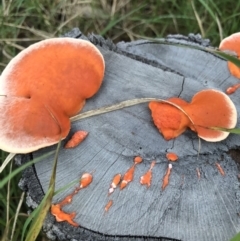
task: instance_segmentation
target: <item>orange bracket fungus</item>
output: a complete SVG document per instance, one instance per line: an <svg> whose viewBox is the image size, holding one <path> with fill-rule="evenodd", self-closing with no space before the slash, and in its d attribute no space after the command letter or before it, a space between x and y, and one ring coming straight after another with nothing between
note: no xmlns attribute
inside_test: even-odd
<svg viewBox="0 0 240 241"><path fill-rule="evenodd" d="M219 49L223 51L228 51L236 55L237 58L240 59L240 33L235 33L222 40L220 44ZM228 62L228 67L231 74L237 78L240 78L240 68L233 63L229 61Z"/></svg>
<svg viewBox="0 0 240 241"><path fill-rule="evenodd" d="M1 129L0 142L0 149L14 153L27 153L56 143L68 135L70 128L70 122L69 118L77 114L83 107L86 100L94 95L100 88L104 75L105 65L103 57L99 50L92 44L85 40L69 38L64 37L44 40L32 45L20 53L10 61L0 77L0 110L2 114L0 121L0 125L5 127Z"/></svg>
<svg viewBox="0 0 240 241"><path fill-rule="evenodd" d="M73 148L77 146L87 137L88 133L89 132L81 130L76 132L75 132L69 141L65 144L64 148L68 149L69 148Z"/></svg>
<svg viewBox="0 0 240 241"><path fill-rule="evenodd" d="M183 111L175 107L165 103L157 102L150 102L149 107L152 112L152 117L155 124L166 140L169 140L177 137L185 131L188 126L193 131L197 132L198 136L203 139L210 142L215 142L224 140L229 134L229 132L213 129L215 127L230 129L235 127L237 123L237 112L235 106L229 97L224 93L220 91L212 89L207 89L199 92L194 95L191 102L188 103L178 98L172 98L167 101L177 104Z"/></svg>
<svg viewBox="0 0 240 241"><path fill-rule="evenodd" d="M149 107L152 113L152 116L154 123L167 141L174 138L182 134L187 128L190 124L190 121L188 117L182 112L174 106L173 106L169 104L160 102L153 101L149 103ZM185 101L181 99L177 98L170 98L168 101L173 103L181 107L182 107L189 104Z"/></svg>

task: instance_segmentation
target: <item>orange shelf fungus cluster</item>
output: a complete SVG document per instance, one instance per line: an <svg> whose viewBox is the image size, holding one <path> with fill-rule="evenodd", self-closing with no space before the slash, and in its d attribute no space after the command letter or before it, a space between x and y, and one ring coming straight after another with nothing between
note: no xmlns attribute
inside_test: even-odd
<svg viewBox="0 0 240 241"><path fill-rule="evenodd" d="M220 50L223 51L230 52L228 53L235 55L240 61L240 33L238 32L239 33L235 33L222 40L219 47ZM240 79L240 68L233 63L229 61L228 62L228 68L230 73L235 77L239 79ZM239 87L240 89L240 84L237 84L227 88L226 93L229 94L233 94Z"/></svg>
<svg viewBox="0 0 240 241"><path fill-rule="evenodd" d="M73 220L75 217L77 212L67 213L62 210L62 207L66 205L71 203L74 195L76 195L80 190L89 186L93 179L92 174L88 173L84 173L81 178L79 183L79 187L76 188L73 192L73 193L64 198L62 201L56 204L52 204L51 206L51 210L50 210L52 215L55 216L56 220L56 221L60 222L65 221L74 226L77 227L80 225Z"/></svg>
<svg viewBox="0 0 240 241"><path fill-rule="evenodd" d="M0 139L0 149L14 153L28 153L44 147L52 145L63 139L68 135L70 128L70 118L78 113L83 107L86 100L94 95L99 89L102 83L104 75L105 65L103 57L99 50L92 44L85 40L69 38L64 37L44 40L32 45L21 52L10 61L0 77L0 111L4 114L0 120L0 125L6 127L2 129Z"/></svg>
<svg viewBox="0 0 240 241"><path fill-rule="evenodd" d="M67 149L76 147L80 144L81 144L82 141L84 141L88 134L88 132L86 131L80 130L76 132L73 135L68 141L65 145L65 146L63 147Z"/></svg>
<svg viewBox="0 0 240 241"><path fill-rule="evenodd" d="M152 117L155 125L166 140L169 140L177 137L181 134L188 128L197 133L200 138L210 142L215 142L224 140L230 134L227 132L210 129L214 127L219 127L228 129L235 128L237 121L237 112L235 106L229 97L225 94L217 90L210 89L206 90L202 90L194 95L190 103L188 103L178 98L172 98L167 100L181 108L179 109L169 104L154 101L149 103L149 107L152 113Z"/></svg>

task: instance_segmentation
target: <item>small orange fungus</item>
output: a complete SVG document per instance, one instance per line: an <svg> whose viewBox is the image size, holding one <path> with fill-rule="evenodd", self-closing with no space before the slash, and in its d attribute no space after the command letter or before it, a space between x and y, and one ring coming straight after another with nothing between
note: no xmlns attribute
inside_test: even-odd
<svg viewBox="0 0 240 241"><path fill-rule="evenodd" d="M51 211L52 215L54 215L58 223L59 222L66 221L70 224L76 227L77 227L79 226L80 225L72 220L75 218L76 214L75 212L69 213L65 213L65 212L61 210L61 205L59 204L52 204L51 207Z"/></svg>
<svg viewBox="0 0 240 241"><path fill-rule="evenodd" d="M114 192L114 188L115 190L116 188L120 182L121 180L121 174L116 174L114 177L110 186L108 194L110 195L110 194Z"/></svg>
<svg viewBox="0 0 240 241"><path fill-rule="evenodd" d="M137 156L134 158L134 163L136 164L141 163L143 159L141 158L143 157Z"/></svg>
<svg viewBox="0 0 240 241"><path fill-rule="evenodd" d="M80 187L79 187L80 189L85 188L91 183L93 178L92 174L88 173L84 173L81 178L80 181Z"/></svg>
<svg viewBox="0 0 240 241"><path fill-rule="evenodd" d="M218 170L222 176L225 176L225 173L223 169L220 164L216 162L215 164Z"/></svg>
<svg viewBox="0 0 240 241"><path fill-rule="evenodd" d="M151 164L150 168L149 169L144 175L140 177L140 183L143 185L147 185L147 187L150 187L151 186L152 176L152 170L153 168L156 163L156 161L153 161Z"/></svg>
<svg viewBox="0 0 240 241"><path fill-rule="evenodd" d="M108 211L112 205L113 204L113 200L108 200L110 201L106 204L105 208L105 212L109 212Z"/></svg>
<svg viewBox="0 0 240 241"><path fill-rule="evenodd" d="M73 148L77 146L87 137L88 133L87 131L80 130L76 132L75 132L71 138L65 145L64 147L67 148Z"/></svg>
<svg viewBox="0 0 240 241"><path fill-rule="evenodd" d="M75 219L76 214L75 212L69 213L65 213L61 208L66 205L71 203L72 201L73 196L77 194L81 189L87 187L92 181L92 175L88 173L84 173L81 178L80 181L80 186L73 191L73 193L67 196L60 202L56 204L52 204L51 209L51 214L55 216L57 221L59 222L66 221L70 224L76 227L80 225L73 221L74 217Z"/></svg>
<svg viewBox="0 0 240 241"><path fill-rule="evenodd" d="M168 186L169 182L169 178L171 173L172 165L173 164L170 164L169 163L168 168L163 178L162 186L162 190L163 190Z"/></svg>
<svg viewBox="0 0 240 241"><path fill-rule="evenodd" d="M126 173L125 173L121 182L120 187L121 190L125 188L128 184L130 182L133 180L135 168L135 164L130 168L128 169Z"/></svg>
<svg viewBox="0 0 240 241"><path fill-rule="evenodd" d="M227 87L226 93L230 95L231 94L233 94L239 87L240 89L240 84L237 84L232 86L228 88Z"/></svg>
<svg viewBox="0 0 240 241"><path fill-rule="evenodd" d="M172 152L170 152L166 154L166 158L170 161L173 161L174 162L178 160L178 156L174 153Z"/></svg>

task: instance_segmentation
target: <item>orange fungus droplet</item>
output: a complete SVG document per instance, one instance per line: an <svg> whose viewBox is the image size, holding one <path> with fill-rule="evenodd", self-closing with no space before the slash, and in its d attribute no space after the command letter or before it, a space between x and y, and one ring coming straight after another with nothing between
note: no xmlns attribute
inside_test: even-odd
<svg viewBox="0 0 240 241"><path fill-rule="evenodd" d="M108 200L110 201L106 204L105 208L105 212L109 212L108 211L112 205L113 204L113 200Z"/></svg>
<svg viewBox="0 0 240 241"><path fill-rule="evenodd" d="M66 144L64 147L67 149L69 148L73 148L77 146L87 137L88 133L88 132L81 130L76 132L75 132L71 138Z"/></svg>
<svg viewBox="0 0 240 241"><path fill-rule="evenodd" d="M169 164L168 167L168 168L163 178L162 186L162 190L164 190L167 186L169 183L169 178L171 173L172 165L173 164Z"/></svg>
<svg viewBox="0 0 240 241"><path fill-rule="evenodd" d="M137 156L134 158L134 163L136 164L141 163L143 159L141 158L143 157Z"/></svg>
<svg viewBox="0 0 240 241"><path fill-rule="evenodd" d="M125 174L124 173L123 179L120 185L120 188L121 190L126 187L128 183L132 181L133 179L135 168L135 164L130 168L129 168Z"/></svg>
<svg viewBox="0 0 240 241"><path fill-rule="evenodd" d="M114 188L115 190L116 188L120 182L121 180L121 174L116 174L113 179L109 189L109 195L114 192Z"/></svg>
<svg viewBox="0 0 240 241"><path fill-rule="evenodd" d="M76 214L75 212L69 213L65 213L65 212L61 210L61 205L59 204L52 204L51 208L51 212L55 217L57 222L60 222L65 221L74 226L77 227L80 225L72 220L75 218Z"/></svg>
<svg viewBox="0 0 240 241"><path fill-rule="evenodd" d="M86 187L91 183L93 178L92 174L88 173L84 173L81 178L80 181L80 187L81 189Z"/></svg>
<svg viewBox="0 0 240 241"><path fill-rule="evenodd" d="M143 185L147 185L147 187L150 187L151 186L152 176L152 170L156 162L157 161L153 161L151 164L150 168L149 169L144 175L140 177L140 183Z"/></svg>
<svg viewBox="0 0 240 241"><path fill-rule="evenodd" d="M240 84L237 84L232 86L228 88L227 87L226 93L230 95L231 94L233 94L239 87L240 89Z"/></svg>
<svg viewBox="0 0 240 241"><path fill-rule="evenodd" d="M170 152L166 154L166 158L170 161L177 161L178 160L178 156L174 153L172 152Z"/></svg>

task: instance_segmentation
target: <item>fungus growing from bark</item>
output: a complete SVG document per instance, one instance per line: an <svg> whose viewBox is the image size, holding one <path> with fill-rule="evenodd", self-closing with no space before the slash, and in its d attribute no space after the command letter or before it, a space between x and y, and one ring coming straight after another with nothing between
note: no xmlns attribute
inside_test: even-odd
<svg viewBox="0 0 240 241"><path fill-rule="evenodd" d="M222 40L220 44L219 49L223 51L228 51L235 54L238 59L240 59L240 33L235 33L231 35ZM229 61L228 62L228 68L231 74L237 78L240 78L240 68L233 63Z"/></svg>
<svg viewBox="0 0 240 241"><path fill-rule="evenodd" d="M0 77L0 109L1 115L0 124L2 127L0 137L0 149L14 153L25 153L37 150L43 147L52 145L65 138L69 132L70 128L70 122L69 118L75 115L83 108L86 99L90 98L97 92L101 85L103 79L105 66L103 58L100 52L94 45L87 41L78 39L68 38L55 38L44 40L32 45L20 53L10 61Z"/></svg>
<svg viewBox="0 0 240 241"><path fill-rule="evenodd" d="M112 194L119 184L121 180L121 176L123 176L119 173L115 175L110 186L109 190L108 195Z"/></svg>
<svg viewBox="0 0 240 241"><path fill-rule="evenodd" d="M163 178L162 183L162 190L164 190L169 184L169 180L172 168L172 164L168 164L168 167L166 172Z"/></svg>
<svg viewBox="0 0 240 241"><path fill-rule="evenodd" d="M174 153L173 152L169 152L166 154L166 158L170 161L173 161L174 162L178 160L178 156Z"/></svg>
<svg viewBox="0 0 240 241"><path fill-rule="evenodd" d="M169 140L175 138L183 133L187 128L190 124L190 121L188 117L180 110L176 108L176 107L169 104L160 102L153 101L149 103L149 107L152 113L152 116L154 123L158 129L162 134L166 140ZM182 107L189 104L187 102L181 99L177 98L172 98L168 99L168 101L173 103L181 107Z"/></svg>
<svg viewBox="0 0 240 241"><path fill-rule="evenodd" d="M210 142L214 142L221 141L228 137L229 133L224 131L216 130L211 129L211 127L219 127L223 128L230 129L235 127L237 123L237 112L235 106L231 100L227 95L220 91L211 89L203 90L194 95L190 104L184 107L184 109L193 122L195 124L190 123L190 128L194 131L196 131L199 137L205 140Z"/></svg>
<svg viewBox="0 0 240 241"><path fill-rule="evenodd" d="M152 161L152 162L149 169L145 174L140 177L140 183L143 185L145 185L149 188L151 186L152 178L152 170L156 163L156 161Z"/></svg>
<svg viewBox="0 0 240 241"><path fill-rule="evenodd" d="M76 147L80 144L81 144L82 141L84 141L88 134L88 132L87 131L79 130L80 131L76 131L68 142L65 144L66 145L63 147L67 149Z"/></svg>
<svg viewBox="0 0 240 241"><path fill-rule="evenodd" d="M203 139L210 142L215 142L223 140L229 135L229 132L213 129L215 127L230 129L235 127L237 122L237 112L233 103L229 97L221 91L210 89L206 90L203 90L194 95L190 104L181 99L177 98L172 98L168 100L181 108L183 111L169 104L154 102L150 102L149 106L152 112L153 121L166 140L169 140L177 137L185 131L188 126L193 131L197 132L198 136Z"/></svg>

